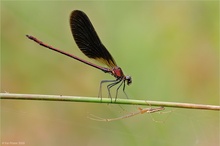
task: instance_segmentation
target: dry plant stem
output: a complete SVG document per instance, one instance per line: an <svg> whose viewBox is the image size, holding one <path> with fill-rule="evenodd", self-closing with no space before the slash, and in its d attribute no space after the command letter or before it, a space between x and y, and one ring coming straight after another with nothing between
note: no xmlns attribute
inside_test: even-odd
<svg viewBox="0 0 220 146"><path fill-rule="evenodd" d="M0 93L0 99L15 100L34 100L53 101L60 101L79 102L84 102L99 103L118 104L123 105L121 104L132 105L147 105L165 107L184 108L190 109L194 109L213 110L218 111L220 110L220 106L214 105L193 104L189 103L182 103L172 102L152 101L141 100L123 99L117 99L116 102L112 102L110 98L102 98L102 101L100 98L88 97L67 96L59 95L47 95L27 94L18 94L4 93Z"/></svg>
<svg viewBox="0 0 220 146"><path fill-rule="evenodd" d="M91 117L88 117L89 119L97 121L108 122L119 120L132 117L138 115L138 114L151 113L157 112L166 109L163 107L160 107L156 108L139 108L139 111L130 113L130 114L125 115L120 117L108 119L107 118L103 118L90 114Z"/></svg>

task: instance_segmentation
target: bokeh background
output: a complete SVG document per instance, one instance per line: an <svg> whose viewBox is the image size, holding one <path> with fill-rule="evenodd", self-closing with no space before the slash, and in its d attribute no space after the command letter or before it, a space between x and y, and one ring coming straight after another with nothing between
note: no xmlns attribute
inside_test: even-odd
<svg viewBox="0 0 220 146"><path fill-rule="evenodd" d="M72 10L83 10L89 17L103 43L114 57L117 63L127 75L131 75L134 83L126 89L128 96L133 99L140 99L177 102L183 102L219 105L218 69L219 65L219 1L159 1L155 2L151 1L134 2L134 1L95 2L53 1L1 1L1 92L37 94L87 96L97 97L100 81L104 79L114 79L111 76L79 62L44 48L29 40L24 36L28 34L32 35L51 45L90 61L77 47L72 37L69 24L69 16ZM136 111L139 106L124 106L86 103L36 101L1 100L1 137L2 145L12 142L33 146L46 145L94 145L101 146L124 145L131 146L135 145L192 146L219 146L219 112L213 111L179 109L165 108L171 113L155 114L145 114L122 120L111 122L99 122L91 120L87 117L92 114L105 118L112 118L124 115ZM126 98L120 91L120 98ZM106 90L103 96L107 97Z"/></svg>

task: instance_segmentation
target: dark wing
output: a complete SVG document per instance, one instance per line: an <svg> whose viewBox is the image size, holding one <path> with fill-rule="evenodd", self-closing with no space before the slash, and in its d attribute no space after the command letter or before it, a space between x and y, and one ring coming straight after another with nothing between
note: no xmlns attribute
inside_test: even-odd
<svg viewBox="0 0 220 146"><path fill-rule="evenodd" d="M88 17L84 12L77 10L76 10L72 12L70 18L70 23L72 34L76 43L81 51L88 57L94 59L95 59L104 64L105 64L110 67L114 67L117 66L116 63L111 55L102 43L97 34L93 26Z"/></svg>

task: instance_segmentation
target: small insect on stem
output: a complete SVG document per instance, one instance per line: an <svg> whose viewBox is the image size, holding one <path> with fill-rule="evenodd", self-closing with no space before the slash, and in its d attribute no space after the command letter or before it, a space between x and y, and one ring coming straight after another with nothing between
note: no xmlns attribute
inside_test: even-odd
<svg viewBox="0 0 220 146"><path fill-rule="evenodd" d="M161 111L165 109L164 107L159 107L157 108L145 108L141 109L143 108L138 108L139 111L135 112L133 112L129 114L122 116L114 118L103 118L96 116L92 114L89 115L92 117L88 117L89 119L97 121L105 122L109 122L113 121L120 120L128 118L135 116L139 114L149 113L153 113Z"/></svg>

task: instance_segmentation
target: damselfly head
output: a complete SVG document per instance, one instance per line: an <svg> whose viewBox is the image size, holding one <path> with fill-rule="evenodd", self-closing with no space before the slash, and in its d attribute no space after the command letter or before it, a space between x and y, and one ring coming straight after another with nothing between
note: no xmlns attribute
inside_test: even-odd
<svg viewBox="0 0 220 146"><path fill-rule="evenodd" d="M127 81L127 85L130 85L132 83L132 79L131 76L125 76L125 80Z"/></svg>

